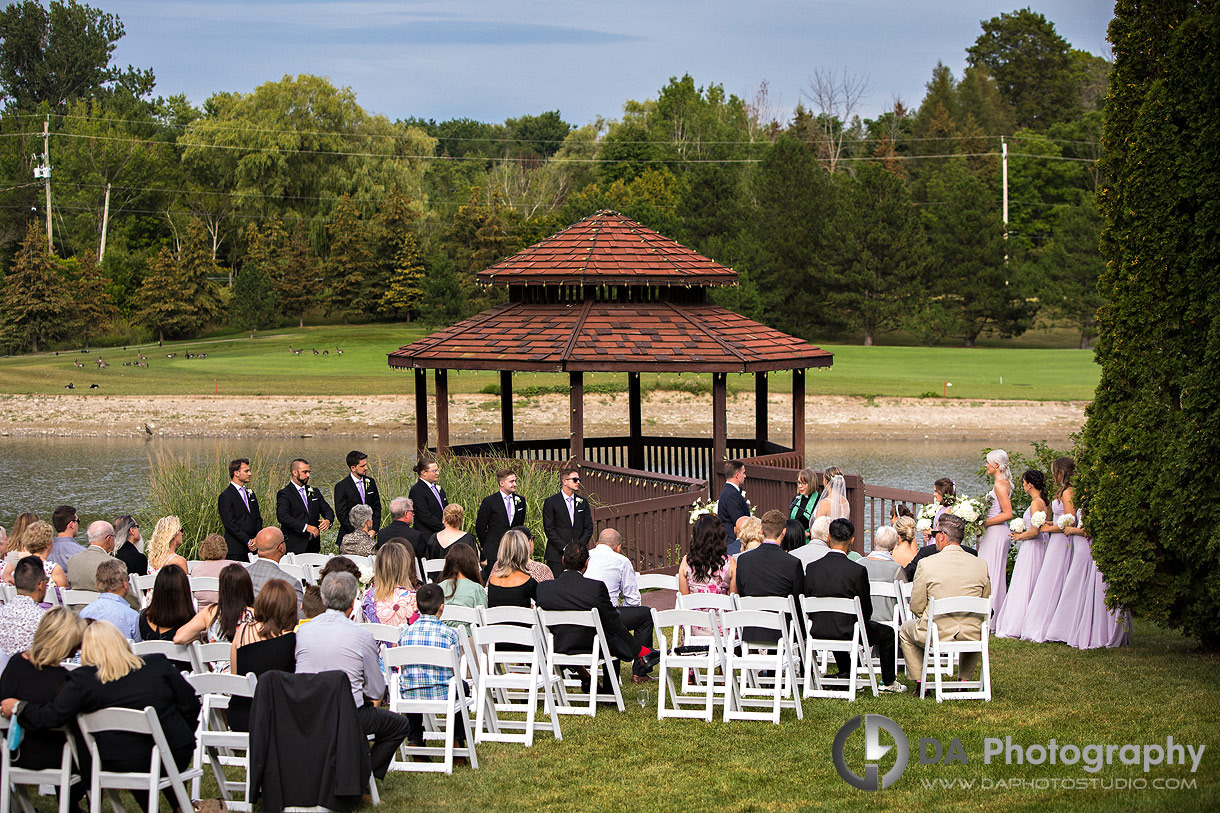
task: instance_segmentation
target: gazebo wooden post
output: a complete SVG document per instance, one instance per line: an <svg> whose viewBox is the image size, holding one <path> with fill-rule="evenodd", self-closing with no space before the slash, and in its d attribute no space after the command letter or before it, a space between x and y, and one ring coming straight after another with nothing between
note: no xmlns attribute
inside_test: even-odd
<svg viewBox="0 0 1220 813"><path fill-rule="evenodd" d="M642 436L642 411L641 404L642 398L641 377L639 372L628 372L629 403L629 431L628 454L628 468L640 470L645 469L644 450Z"/></svg>
<svg viewBox="0 0 1220 813"><path fill-rule="evenodd" d="M764 455L768 453L767 447L769 443L768 430L768 381L766 372L758 372L754 374L755 384L755 429L756 455Z"/></svg>
<svg viewBox="0 0 1220 813"><path fill-rule="evenodd" d="M805 369L793 369L792 374L792 392L793 438L792 445L793 451L799 455L804 462L806 449L805 414L805 383L806 373Z"/></svg>
<svg viewBox="0 0 1220 813"><path fill-rule="evenodd" d="M502 434L502 440L505 447L506 456L513 456L514 435L513 430L513 407L512 398L513 374L511 370L502 370L500 374L500 387Z"/></svg>
<svg viewBox="0 0 1220 813"><path fill-rule="evenodd" d="M426 370L422 368L415 368L414 372L415 386L415 400L417 447L417 453L422 456L427 452L428 446L427 389Z"/></svg>
<svg viewBox="0 0 1220 813"><path fill-rule="evenodd" d="M437 368L434 373L437 421L438 438L437 447L437 455L447 454L449 449L449 395L447 379L447 370Z"/></svg>
<svg viewBox="0 0 1220 813"><path fill-rule="evenodd" d="M717 494L721 485L718 478L727 455L727 373L715 372L713 376L712 394L713 406L712 427L713 439L712 456L708 473L709 495Z"/></svg>
<svg viewBox="0 0 1220 813"><path fill-rule="evenodd" d="M570 457L580 462L585 458L583 416L583 372L570 372Z"/></svg>

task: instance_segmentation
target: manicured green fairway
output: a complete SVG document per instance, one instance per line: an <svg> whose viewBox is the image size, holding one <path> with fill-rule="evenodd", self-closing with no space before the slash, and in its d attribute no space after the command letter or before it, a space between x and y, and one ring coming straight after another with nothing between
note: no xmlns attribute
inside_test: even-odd
<svg viewBox="0 0 1220 813"><path fill-rule="evenodd" d="M385 354L426 334L420 326L379 324L282 329L258 335L253 341L242 335L142 347L149 367L122 366L122 362L137 360L137 349L105 348L88 353L66 352L0 359L0 393L62 393L67 382L74 382L76 393L107 395L198 394L283 395L388 394L413 392L414 375L388 369ZM808 394L911 396L943 393L949 380L948 397L1053 400L1090 400L1100 372L1090 351L1062 349L878 347L822 345L836 355L833 369L810 371L807 381ZM476 392L499 381L495 372L450 375L452 392ZM567 377L555 374L523 374L516 377L514 387L563 387ZM708 377L664 375L660 386L705 387ZM586 385L606 385L626 389L626 375L597 374L587 377ZM771 388L777 392L791 391L790 374L772 375ZM752 377L729 376L730 388L753 392ZM186 359L185 353L207 353L209 357ZM99 370L97 359L104 358L111 366ZM646 387L658 382L656 376L644 378ZM301 355L291 355L289 348L305 348ZM86 366L75 369L77 359Z"/></svg>

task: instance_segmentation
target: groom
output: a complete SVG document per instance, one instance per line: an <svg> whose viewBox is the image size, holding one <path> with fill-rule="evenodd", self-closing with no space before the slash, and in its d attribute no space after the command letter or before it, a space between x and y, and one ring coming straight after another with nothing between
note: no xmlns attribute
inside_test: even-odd
<svg viewBox="0 0 1220 813"><path fill-rule="evenodd" d="M717 506L717 515L723 526L730 556L741 551L741 544L736 535L735 526L738 519L749 514L749 506L745 498L743 487L746 476L746 468L744 462L733 460L725 464L726 483L720 495Z"/></svg>

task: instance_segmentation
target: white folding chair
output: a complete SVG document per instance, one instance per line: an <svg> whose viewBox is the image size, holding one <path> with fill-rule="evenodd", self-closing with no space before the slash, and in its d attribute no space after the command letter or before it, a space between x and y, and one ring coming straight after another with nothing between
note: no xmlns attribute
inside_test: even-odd
<svg viewBox="0 0 1220 813"><path fill-rule="evenodd" d="M17 596L15 586L0 581L0 604L9 602Z"/></svg>
<svg viewBox="0 0 1220 813"><path fill-rule="evenodd" d="M219 592L219 576L188 576L191 594L199 592Z"/></svg>
<svg viewBox="0 0 1220 813"><path fill-rule="evenodd" d="M463 756L469 759L472 768L478 769L474 731L470 721L473 699L467 696L461 669L459 647L447 648L411 645L398 647L385 653L383 660L388 676L390 710L397 713L416 713L424 716L425 739L431 737L443 740L443 745L418 747L405 743L400 750L402 756L442 757L442 763L394 759L389 769L401 771L452 773L454 756ZM410 665L444 667L451 669L446 697L442 699L402 697L402 668ZM457 725L461 725L465 736L465 745L459 748L455 743Z"/></svg>
<svg viewBox="0 0 1220 813"><path fill-rule="evenodd" d="M870 581L870 595L875 607L877 599L889 599L895 602L890 622L881 622L891 627L894 635L894 655L897 668L905 671L905 663L901 656L898 640L899 627L905 619L902 608L902 601L900 597L899 582ZM880 669L880 659L879 654L873 657L874 668Z"/></svg>
<svg viewBox="0 0 1220 813"><path fill-rule="evenodd" d="M913 586L913 582L894 580L898 591L898 605L902 611L902 621L914 619L910 609L910 603Z"/></svg>
<svg viewBox="0 0 1220 813"><path fill-rule="evenodd" d="M571 611L552 611L537 609L538 615L546 641L547 672L555 678L558 689L557 710L559 714L577 714L595 716L598 702L614 703L620 712L625 710L618 673L597 610ZM584 627L593 631L590 652L577 654L561 654L554 650L554 630L556 626ZM580 691L580 679L563 679L563 667L582 667L588 672L590 685L587 693ZM602 693L599 689L603 670L608 679L611 690L609 694ZM581 708L577 703L588 704Z"/></svg>
<svg viewBox="0 0 1220 813"><path fill-rule="evenodd" d="M929 598L927 635L921 680L920 697L926 696L929 668L934 674L936 701L940 703L947 699L974 699L991 700L991 683L989 665L989 647L991 598L958 596L939 599ZM939 617L963 614L980 616L980 640L942 640L936 621ZM953 658L970 653L978 653L981 657L981 669L980 680L964 680L943 682L943 678L953 672Z"/></svg>
<svg viewBox="0 0 1220 813"><path fill-rule="evenodd" d="M717 620L718 626L720 614L737 609L733 595L727 594L701 593L684 595L680 594L676 596L676 609L710 611ZM684 646L694 647L711 646L713 642L713 636L706 633L700 633L691 627L684 627L682 631L682 641ZM683 671L682 684L682 694L691 693L691 677L699 679L699 672ZM736 643L720 634L720 644L722 648L730 648ZM714 681L723 680L723 675L718 679L714 673L708 672L707 676Z"/></svg>
<svg viewBox="0 0 1220 813"><path fill-rule="evenodd" d="M281 570L292 577L308 584L313 584L312 576L304 566L281 561L278 564Z"/></svg>
<svg viewBox="0 0 1220 813"><path fill-rule="evenodd" d="M439 574L443 572L445 562L445 558L431 558L422 560L423 580L429 583L437 581Z"/></svg>
<svg viewBox="0 0 1220 813"><path fill-rule="evenodd" d="M173 755L167 743L155 709L149 705L142 710L119 708L109 708L90 713L78 715L77 720L82 737L91 756L90 798L90 813L101 813L104 789L113 809L120 810L115 790L126 789L134 793L143 790L148 793L148 809L156 810L158 806L158 793L164 789L172 789L180 809L191 809L192 805L185 782L203 774L202 770L193 768L181 773L175 764ZM154 740L149 770L144 772L117 772L102 770L101 755L94 735L104 732L126 732L149 736Z"/></svg>
<svg viewBox="0 0 1220 813"><path fill-rule="evenodd" d="M69 813L69 786L80 778L74 771L74 763L76 759L75 747L72 735L67 729L60 729L65 733L65 739L59 768L31 769L15 766L11 760L11 754L5 742L0 743L0 813L10 813L14 797L24 813L34 813L35 809L23 786L54 786L57 790L59 813ZM6 738L10 724L10 718L0 718L0 738Z"/></svg>
<svg viewBox="0 0 1220 813"><path fill-rule="evenodd" d="M313 553L300 553L296 554L291 554L291 563L305 567L323 567L333 558L331 554Z"/></svg>
<svg viewBox="0 0 1220 813"><path fill-rule="evenodd" d="M444 614L443 619L446 623L451 621L473 625L483 624L483 618L479 611L480 608L446 604L444 608Z"/></svg>
<svg viewBox="0 0 1220 813"><path fill-rule="evenodd" d="M48 600L55 604L60 604L71 609L78 611L93 602L99 597L99 592L93 591L61 588L57 591L48 589L47 595ZM51 596L58 591L58 601L52 600Z"/></svg>
<svg viewBox="0 0 1220 813"><path fill-rule="evenodd" d="M131 648L133 653L138 656L143 656L151 654L160 654L179 664L179 670L186 672L193 671L195 666L191 646L187 644L176 644L171 641L153 640L140 642L131 642Z"/></svg>
<svg viewBox="0 0 1220 813"><path fill-rule="evenodd" d="M195 674L224 673L228 671L232 645L228 642L203 643L196 641L190 644L191 659L193 669Z"/></svg>
<svg viewBox="0 0 1220 813"><path fill-rule="evenodd" d="M147 608L148 604L148 595L155 583L156 574L148 575L130 574L129 579L133 593L138 597L141 609Z"/></svg>
<svg viewBox="0 0 1220 813"><path fill-rule="evenodd" d="M719 701L714 674L718 668L724 668L724 653L718 627L718 615L714 611L677 609L660 611L654 608L652 614L660 655L657 717L702 718L711 723L714 713L714 704ZM678 641L682 631L693 627L702 627L710 630L711 643L704 647L679 647ZM687 691L690 684L685 678L690 671L701 672L702 696ZM676 688L671 673L676 668L682 676L680 693ZM682 709L682 705L693 705L699 703L704 705L704 711ZM672 707L667 707L667 698L672 700Z"/></svg>
<svg viewBox="0 0 1220 813"><path fill-rule="evenodd" d="M388 644L392 646L397 646L401 633L400 628L396 626L377 623L359 623L357 626L370 632L376 641L380 644Z"/></svg>
<svg viewBox="0 0 1220 813"><path fill-rule="evenodd" d="M857 667L862 664L866 665L869 683L874 696L878 696L878 687L859 598L820 598L800 596L802 614L806 625L806 647L804 661L804 697L845 698L855 702L857 688ZM818 613L838 613L854 617L851 639L828 639L816 637L812 628L812 615ZM850 665L848 675L832 678L824 677L816 662L817 653L845 652L849 654ZM828 688L832 686L844 686L841 689Z"/></svg>
<svg viewBox="0 0 1220 813"><path fill-rule="evenodd" d="M756 610L781 614L785 618L787 635L794 668L799 675L801 668L801 654L804 650L804 631L792 596L735 596L736 608L740 610ZM760 642L751 642L752 648L759 648Z"/></svg>
<svg viewBox="0 0 1220 813"><path fill-rule="evenodd" d="M642 592L653 590L678 590L678 583L677 576L673 576L661 574L641 574L637 576L637 588Z"/></svg>
<svg viewBox="0 0 1220 813"><path fill-rule="evenodd" d="M725 651L724 722L734 719L751 720L767 720L779 724L782 706L794 708L798 719L803 719L802 701L797 688L798 679L787 630L788 620L783 613L758 610L738 610L723 613L721 619L725 640L741 640L740 653L727 646ZM757 647L747 640L746 628L763 629L776 633L777 644ZM771 672L775 675L770 687L763 686L759 678L761 672ZM756 711L747 709L769 706L771 711Z"/></svg>
<svg viewBox="0 0 1220 813"><path fill-rule="evenodd" d="M536 627L522 627L504 623L494 623L472 628L472 635L478 666L475 742L491 741L520 743L531 747L536 729L549 730L558 741L562 738L555 702L553 680L545 671L546 658L544 645ZM524 721L507 721L498 719L500 712L524 714ZM546 720L537 721L537 704L541 692ZM514 698L523 694L524 702L513 702ZM494 702L498 690L502 702ZM521 649L505 649L505 645ZM497 717L489 720L489 712Z"/></svg>
<svg viewBox="0 0 1220 813"><path fill-rule="evenodd" d="M196 736L198 742L192 767L200 774L191 780L191 799L201 799L202 760L207 758L227 810L252 811L249 801L249 733L229 729L225 715L231 696L253 698L258 679L252 674L243 676L225 674L194 674L185 677L201 698L202 708ZM245 775L241 781L228 779L223 769L227 766L239 767ZM234 792L242 794L240 800L234 799Z"/></svg>

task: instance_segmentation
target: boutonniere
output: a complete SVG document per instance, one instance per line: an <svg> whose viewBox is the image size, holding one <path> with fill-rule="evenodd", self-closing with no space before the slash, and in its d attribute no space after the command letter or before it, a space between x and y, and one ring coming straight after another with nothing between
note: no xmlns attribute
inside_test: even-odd
<svg viewBox="0 0 1220 813"><path fill-rule="evenodd" d="M306 490L308 495L311 499L317 499L318 495L317 489L311 487Z"/></svg>
<svg viewBox="0 0 1220 813"><path fill-rule="evenodd" d="M575 505L578 506L582 505L584 501L583 499L579 497L575 497L574 502Z"/></svg>

